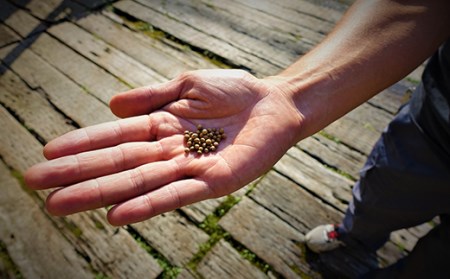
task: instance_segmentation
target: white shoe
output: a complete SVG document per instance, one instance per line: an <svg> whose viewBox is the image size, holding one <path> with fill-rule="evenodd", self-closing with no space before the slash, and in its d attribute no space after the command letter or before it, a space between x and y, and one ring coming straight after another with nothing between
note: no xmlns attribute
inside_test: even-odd
<svg viewBox="0 0 450 279"><path fill-rule="evenodd" d="M305 238L306 244L313 252L318 253L334 250L343 244L339 239L339 234L337 230L337 225L326 224L328 225L321 225L315 228L306 234Z"/></svg>

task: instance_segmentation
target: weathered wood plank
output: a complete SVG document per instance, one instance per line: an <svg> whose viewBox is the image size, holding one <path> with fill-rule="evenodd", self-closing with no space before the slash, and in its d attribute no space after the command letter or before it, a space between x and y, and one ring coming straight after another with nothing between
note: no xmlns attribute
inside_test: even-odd
<svg viewBox="0 0 450 279"><path fill-rule="evenodd" d="M197 272L201 274L205 278L246 278L250 279L257 278L269 278L268 276L242 257L230 244L223 240L221 240L213 247L197 266Z"/></svg>
<svg viewBox="0 0 450 279"><path fill-rule="evenodd" d="M344 145L336 142L319 134L314 135L299 142L296 146L309 155L319 160L329 166L333 167L350 175L355 179L359 179L359 172L366 160L366 156L362 155L361 153L351 149Z"/></svg>
<svg viewBox="0 0 450 279"><path fill-rule="evenodd" d="M288 224L304 234L315 227L319 225L331 223L331 224L340 223L342 219L343 214L330 206L325 204L320 199L316 198L293 182L273 171L271 171L259 182L257 187L252 191L249 197L262 206L274 214Z"/></svg>
<svg viewBox="0 0 450 279"><path fill-rule="evenodd" d="M91 34L77 26L66 21L65 23L59 24L49 29L48 32L72 48L117 77L134 87L138 87L167 80L159 74L145 66L141 63L133 59L124 53L107 44L103 41L95 37Z"/></svg>
<svg viewBox="0 0 450 279"><path fill-rule="evenodd" d="M208 215L212 214L217 207L225 200L225 196L220 198L207 200L192 204L182 208L180 209L197 223L199 223L203 222Z"/></svg>
<svg viewBox="0 0 450 279"><path fill-rule="evenodd" d="M32 165L45 160L44 156L42 154L42 145L17 122L15 120L6 110L3 106L0 106L0 127L2 127L2 133L0 133L0 155L7 165L18 171L23 173L26 169Z"/></svg>
<svg viewBox="0 0 450 279"><path fill-rule="evenodd" d="M51 104L37 91L29 89L18 76L10 71L4 71L4 74L0 78L0 90L3 94L0 94L0 102L7 108L11 110L23 121L25 126L30 127L34 130L47 142L54 138L70 131L74 129L63 115L54 110ZM2 68L0 65L0 72Z"/></svg>
<svg viewBox="0 0 450 279"><path fill-rule="evenodd" d="M89 265L64 238L53 225L28 194L23 191L18 181L11 176L6 166L0 160L0 188L2 192L0 198L0 239L6 246L8 253L25 278L90 278L94 276L89 269ZM6 117L2 108L0 118Z"/></svg>
<svg viewBox="0 0 450 279"><path fill-rule="evenodd" d="M66 217L66 221L76 227L76 234L68 232L66 228L63 229L66 236L77 249L90 258L93 268L100 271L107 276L111 278L121 278L125 279L132 278L157 278L162 271L156 260L141 247L131 236L125 229L113 227L106 222L106 210L101 209L79 214L77 214Z"/></svg>
<svg viewBox="0 0 450 279"><path fill-rule="evenodd" d="M35 42L31 45L31 49L50 64L69 77L83 88L107 105L113 95L131 89L129 87L97 65L86 59L68 47L47 34L44 33L39 36Z"/></svg>
<svg viewBox="0 0 450 279"><path fill-rule="evenodd" d="M368 104L364 103L343 117L328 126L323 130L327 133L335 137L343 143L367 155L369 154L373 146L380 136L381 133L391 120L394 117L389 113L381 109L376 108Z"/></svg>
<svg viewBox="0 0 450 279"><path fill-rule="evenodd" d="M213 214L216 209L228 198L224 196L219 198L206 200L186 206L180 209L197 223L203 222L208 215ZM256 180L238 190L230 195L236 199L242 198L245 195L249 188L253 186L259 180Z"/></svg>
<svg viewBox="0 0 450 279"><path fill-rule="evenodd" d="M184 1L174 0L166 1L158 0L154 1L142 0L137 0L137 2L163 15L168 19L173 19L206 35L221 40L223 45L224 43L234 46L249 57L255 56L269 63L280 67L284 67L292 63L298 55L306 52L311 46L311 41L307 45L302 39L293 42L286 37L280 39L280 32L274 32L271 30L262 28L263 26L251 21L244 21L240 18L226 13L222 13L208 5L199 5L199 3L191 0ZM285 47L289 44L289 48ZM278 51L280 49L285 51Z"/></svg>
<svg viewBox="0 0 450 279"><path fill-rule="evenodd" d="M47 1L33 0L28 1L20 0L10 0L15 4L31 12L31 14L40 19L49 22L56 22L68 18L73 18L81 15L85 10L83 7L75 2L68 0L45 0Z"/></svg>
<svg viewBox="0 0 450 279"><path fill-rule="evenodd" d="M276 3L271 1L267 1L263 3L257 2L250 0L238 0L238 2L242 3L250 7L264 12L280 18L284 20L296 23L298 22L298 18L304 16L310 16L318 19L323 22L334 24L340 19L342 15L342 11L337 11L328 7L318 4L318 0L311 3L309 1L299 0L289 0L277 1Z"/></svg>
<svg viewBox="0 0 450 279"><path fill-rule="evenodd" d="M72 0L90 9L94 9L98 8L103 5L107 4L111 2L113 2L113 0Z"/></svg>
<svg viewBox="0 0 450 279"><path fill-rule="evenodd" d="M216 10L220 9L228 12L241 19L243 23L248 20L252 20L262 25L266 28L276 31L289 33L297 38L304 37L312 42L318 42L323 39L323 35L329 33L334 24L319 18L314 14L302 11L302 14L290 8L286 8L274 2L270 1L259 2L253 1L229 1L225 2L216 0L204 0L203 2Z"/></svg>
<svg viewBox="0 0 450 279"><path fill-rule="evenodd" d="M181 216L173 210L172 212L162 214L144 222L131 225L148 243L167 258L172 263L178 266L182 266L186 264L199 249L199 245L207 241L209 237L206 233L192 224L185 218Z"/></svg>
<svg viewBox="0 0 450 279"><path fill-rule="evenodd" d="M175 20L167 17L161 14L132 1L125 0L114 4L115 8L123 12L131 15L171 34L179 39L199 48L204 49L223 57L230 61L235 65L253 69L257 71L259 75L268 75L273 74L281 70L280 67L268 62L268 61L250 54L243 53L240 49L215 37L206 34L192 27Z"/></svg>
<svg viewBox="0 0 450 279"><path fill-rule="evenodd" d="M351 193L351 189L352 181L326 168L321 164L307 155L296 147L289 149L287 155L284 156L275 164L274 169L291 179L326 202L344 212L348 203L352 196Z"/></svg>
<svg viewBox="0 0 450 279"><path fill-rule="evenodd" d="M20 40L20 37L16 34L8 27L3 24L0 23L0 48L8 45L12 43L16 42Z"/></svg>
<svg viewBox="0 0 450 279"><path fill-rule="evenodd" d="M304 241L304 235L296 230L292 227L275 216L275 215L245 196L240 203L235 206L220 220L219 224L232 235L232 237L241 243L270 265L278 272L286 278L298 278L299 274L295 273L292 268L300 269L303 272L315 277L315 273L311 270L309 266L302 257L304 247L298 245Z"/></svg>
<svg viewBox="0 0 450 279"><path fill-rule="evenodd" d="M131 57L154 70L166 78L171 79L186 71L202 68L218 68L214 65L206 60L194 55L192 51L176 49L156 39L151 38L140 33L131 31L123 26L114 22L102 15L98 14L94 14L81 19L76 22L80 26L104 40L109 44L126 53Z"/></svg>
<svg viewBox="0 0 450 279"><path fill-rule="evenodd" d="M3 57L7 56L9 49L16 47L14 45L0 49L0 56L5 63L10 65L11 68L17 73L33 88L41 88L45 93L46 98L77 123L82 126L87 126L116 119L105 105L77 85L38 56L28 49L24 49L20 56L11 63L10 61L4 61ZM25 45L21 47L26 47L26 43Z"/></svg>
<svg viewBox="0 0 450 279"><path fill-rule="evenodd" d="M384 90L370 99L368 103L377 107L379 107L391 113L392 114L396 114L399 108L405 101L405 96L409 88L401 82L399 82Z"/></svg>
<svg viewBox="0 0 450 279"><path fill-rule="evenodd" d="M60 231L70 242L80 254L90 258L92 268L97 271L113 278L141 278L146 277L155 278L160 274L161 270L156 261L122 228L114 228L106 223L106 209L100 209L94 211L72 215L63 218L51 217L52 221L56 224ZM42 153L42 146L2 108L0 112L0 124L4 131L0 136L0 155L6 163L19 172L24 173L27 168L36 163L44 160ZM50 190L36 192L41 202L46 198Z"/></svg>
<svg viewBox="0 0 450 279"><path fill-rule="evenodd" d="M7 1L5 0L0 0L0 5L3 9L0 9L0 21L7 25L12 29L14 29L17 33L23 37L27 37L36 33L41 32L47 28L47 25L32 16L28 13L16 7Z"/></svg>

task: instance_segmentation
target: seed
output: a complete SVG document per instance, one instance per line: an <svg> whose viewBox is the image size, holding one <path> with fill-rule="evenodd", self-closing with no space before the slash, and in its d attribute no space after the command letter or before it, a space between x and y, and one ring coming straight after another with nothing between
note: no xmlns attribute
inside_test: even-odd
<svg viewBox="0 0 450 279"><path fill-rule="evenodd" d="M189 130L184 131L185 147L184 151L187 153L191 152L195 152L199 154L207 153L212 152L217 150L220 144L221 140L226 138L226 136L223 128L204 128L200 123L196 127L196 131L187 131Z"/></svg>

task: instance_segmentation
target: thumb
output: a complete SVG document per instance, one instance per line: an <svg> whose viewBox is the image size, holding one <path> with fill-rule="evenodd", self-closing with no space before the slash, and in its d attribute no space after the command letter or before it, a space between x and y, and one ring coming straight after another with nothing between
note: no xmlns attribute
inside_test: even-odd
<svg viewBox="0 0 450 279"><path fill-rule="evenodd" d="M133 89L125 92L119 93L112 97L109 105L112 112L117 116L121 118L147 114L159 109L169 103L177 100L181 94L182 86L182 81L179 79L175 79L165 83Z"/></svg>

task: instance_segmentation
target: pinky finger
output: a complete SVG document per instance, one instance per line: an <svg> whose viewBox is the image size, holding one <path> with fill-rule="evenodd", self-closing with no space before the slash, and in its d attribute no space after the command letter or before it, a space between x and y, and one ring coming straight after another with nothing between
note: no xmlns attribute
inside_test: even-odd
<svg viewBox="0 0 450 279"><path fill-rule="evenodd" d="M207 199L212 197L212 193L207 183L201 180L193 179L188 179L186 180L176 181L151 192L137 197L117 205L110 209L107 216L109 223L115 226L120 226L132 223L140 222L151 218L155 216L199 201Z"/></svg>

